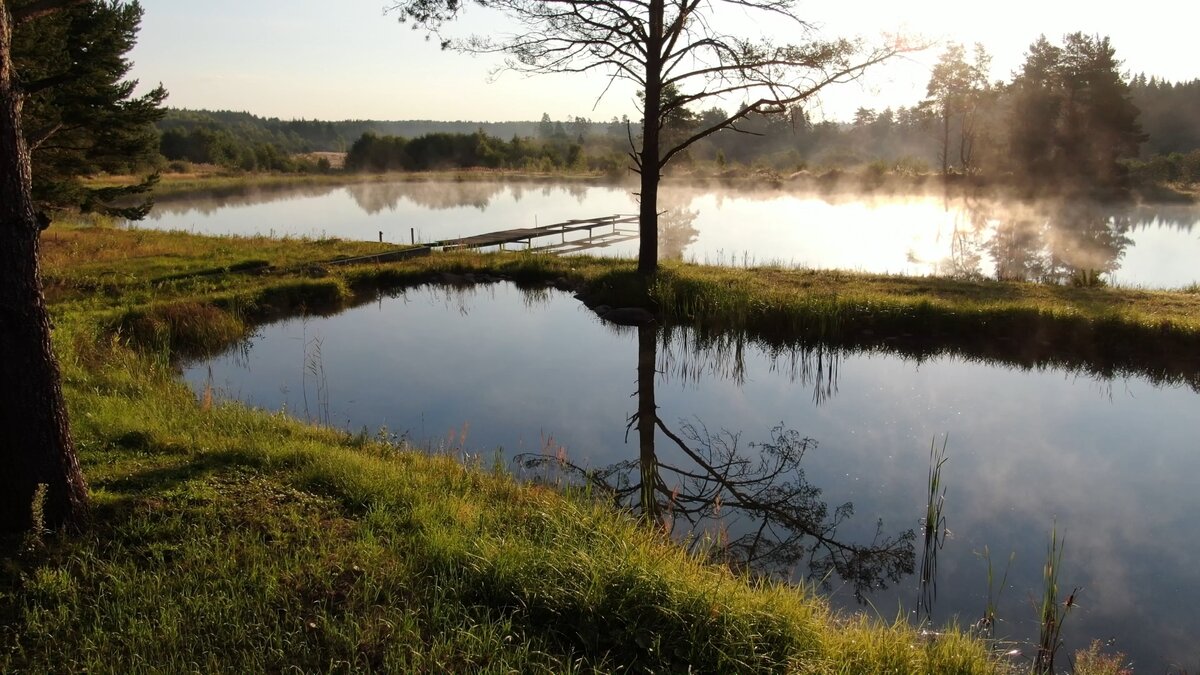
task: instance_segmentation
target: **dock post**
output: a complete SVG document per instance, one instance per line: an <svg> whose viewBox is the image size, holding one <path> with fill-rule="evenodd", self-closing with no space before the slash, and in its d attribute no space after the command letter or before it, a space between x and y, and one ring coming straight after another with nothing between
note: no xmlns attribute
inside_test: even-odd
<svg viewBox="0 0 1200 675"><path fill-rule="evenodd" d="M383 232L381 231L380 230L378 234L379 236L379 243L383 243Z"/></svg>
<svg viewBox="0 0 1200 675"><path fill-rule="evenodd" d="M415 245L415 228L410 228L410 243L414 245Z"/></svg>

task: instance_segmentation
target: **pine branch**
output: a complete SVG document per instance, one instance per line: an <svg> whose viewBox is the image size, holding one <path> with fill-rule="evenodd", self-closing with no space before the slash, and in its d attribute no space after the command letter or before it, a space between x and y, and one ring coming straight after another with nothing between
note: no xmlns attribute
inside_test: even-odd
<svg viewBox="0 0 1200 675"><path fill-rule="evenodd" d="M31 20L57 12L70 7L85 4L91 0L38 0L38 1L10 10L14 25L19 25Z"/></svg>

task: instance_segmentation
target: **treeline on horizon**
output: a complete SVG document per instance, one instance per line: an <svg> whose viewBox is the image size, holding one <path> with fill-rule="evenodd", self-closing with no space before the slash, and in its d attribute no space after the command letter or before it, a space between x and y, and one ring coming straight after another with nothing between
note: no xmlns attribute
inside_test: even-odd
<svg viewBox="0 0 1200 675"><path fill-rule="evenodd" d="M918 174L938 172L986 176L1021 175L1036 181L1076 179L1108 186L1130 183L1200 182L1200 79L1175 84L1143 75L1124 77L1109 39L1075 33L1056 46L1043 38L1031 45L1022 68L1008 82L987 80L990 58L978 45L970 58L963 46L949 45L932 73L927 98L909 107L878 110L863 106L849 122L814 121L799 107L787 115L753 117L738 125L743 133L722 130L691 147L679 164L706 163L718 170L732 165L778 171L847 169L866 166L878 171ZM303 158L305 152L347 152L346 170L379 172L481 167L545 171L560 170L624 173L631 136L636 137L640 127L623 118L598 123L580 116L557 122L545 115L538 122L331 121L265 119L245 112L170 110L159 123L161 154L169 161L215 164L239 170L329 171L327 161ZM682 134L724 113L715 109L681 114L667 121L667 134Z"/></svg>
<svg viewBox="0 0 1200 675"><path fill-rule="evenodd" d="M573 167L583 170L608 171L624 151L614 150L617 139L627 142L629 132L638 133L639 127L619 118L603 124L580 118L556 123L545 114L540 122L398 121L352 121L284 120L258 117L246 112L184 110L170 109L157 125L161 133L160 152L167 161L214 164L233 169L278 171L325 170L319 161L302 157L307 153L356 151L354 169L380 171L478 167L552 170ZM590 152L590 162L580 162L585 144ZM397 150L412 144L408 156Z"/></svg>

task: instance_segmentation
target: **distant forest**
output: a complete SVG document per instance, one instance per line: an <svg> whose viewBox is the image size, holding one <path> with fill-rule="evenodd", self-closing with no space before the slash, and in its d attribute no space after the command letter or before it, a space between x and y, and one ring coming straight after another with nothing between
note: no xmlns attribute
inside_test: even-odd
<svg viewBox="0 0 1200 675"><path fill-rule="evenodd" d="M1108 40L1074 33L1057 46L1042 38L1030 47L1024 67L1008 82L986 80L990 58L978 45L970 60L963 46L949 45L932 74L926 99L908 107L877 109L862 107L849 122L814 121L799 107L789 114L748 119L739 126L742 133L724 130L694 145L678 164L706 165L718 171L730 166L787 172L859 168L913 174L937 172L986 175L1076 176L1093 183L1114 184L1129 180L1200 183L1200 79L1175 84L1144 75L1123 76ZM264 118L244 112L173 109L158 124L162 157L173 163L210 163L243 170L305 171L330 169L326 159L303 158L306 153L347 152L346 169L356 171L418 170L472 167L596 171L618 174L625 171L630 135L637 137L640 128L626 119L595 121L582 117L527 122L319 120ZM687 111L669 122L667 133L681 134L721 111Z"/></svg>
<svg viewBox="0 0 1200 675"><path fill-rule="evenodd" d="M352 120L343 121L289 120L261 117L245 112L169 109L157 126L161 135L160 152L166 160L222 165L233 169L291 171L317 168L315 162L297 159L296 155L325 152L347 152L371 138L402 139L422 139L418 146L459 147L477 137L487 137L493 146L501 146L501 138L511 145L525 144L524 150L506 153L504 164L461 164L452 157L439 158L427 153L417 162L379 159L377 146L374 161L363 161L359 169L392 170L443 168L447 166L479 166L514 167L508 160L520 155L519 168L561 168L577 159L562 142L570 138L579 144L600 139L627 139L629 120L614 119L606 123L598 123L582 118L554 122L546 114L541 121L490 122L415 120L394 121ZM629 129L636 135L639 127L633 124ZM527 156L537 167L523 161ZM390 140L391 147L395 148L398 141Z"/></svg>

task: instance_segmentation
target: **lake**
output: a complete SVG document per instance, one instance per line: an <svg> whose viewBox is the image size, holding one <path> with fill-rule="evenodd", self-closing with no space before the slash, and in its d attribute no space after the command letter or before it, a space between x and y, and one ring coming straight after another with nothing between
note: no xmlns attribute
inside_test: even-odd
<svg viewBox="0 0 1200 675"><path fill-rule="evenodd" d="M949 534L937 556L937 596L932 601L932 621L973 624L988 604L988 550L998 596L997 636L1012 640L1030 657L1046 547L1052 530L1065 540L1060 586L1064 595L1079 586L1078 606L1065 620L1064 637L1071 650L1098 638L1131 656L1140 672L1163 672L1169 665L1194 670L1199 663L1200 614L1195 606L1200 585L1200 489L1200 443L1195 432L1200 399L1194 383L1171 377L1098 377L1074 371L1006 366L1001 358L983 362L947 352L921 359L897 350L851 351L834 346L780 347L728 338L703 341L688 331L611 327L567 294L497 285L457 288L426 286L382 298L331 317L306 317L271 324L228 353L187 366L184 379L194 388L356 432L402 438L432 451L478 456L486 466L498 460L524 478L574 484L584 478L572 466L604 480L620 503L643 511L648 503L637 483L661 485L657 517L678 520L694 505L703 533L733 551L759 530L765 516L734 502L753 502L754 479L770 478L773 458L791 457L774 486L786 486L812 525L799 550L753 549L785 577L827 582L825 592L844 609L917 618L922 545L909 549L908 572L887 555L903 548L905 532L920 529L925 512L931 444L946 448L944 513ZM648 395L662 423L648 452L628 422ZM880 554L881 566L855 579L838 563L839 545ZM740 485L722 504L702 501L714 483L700 460ZM353 188L336 188L318 199L353 199ZM506 185L488 199L520 201ZM528 203L547 204L563 196L553 189ZM391 211L419 210L405 198ZM277 201L242 208L269 209Z"/></svg>
<svg viewBox="0 0 1200 675"><path fill-rule="evenodd" d="M743 189L665 185L660 194L660 256L724 265L781 265L915 275L933 274L1064 282L1096 276L1114 285L1177 289L1200 281L1200 206L1189 204L1108 205L1078 200L1007 201L961 196L798 192L783 188ZM148 218L136 226L217 234L344 238L402 243L435 241L512 228L546 225L567 220L636 213L638 205L630 187L556 182L478 180L444 181L377 181L338 186L245 187L204 194L161 197ZM587 251L592 254L633 257L638 242L628 241Z"/></svg>

